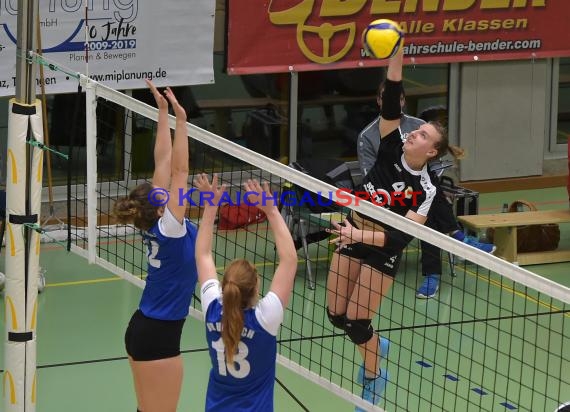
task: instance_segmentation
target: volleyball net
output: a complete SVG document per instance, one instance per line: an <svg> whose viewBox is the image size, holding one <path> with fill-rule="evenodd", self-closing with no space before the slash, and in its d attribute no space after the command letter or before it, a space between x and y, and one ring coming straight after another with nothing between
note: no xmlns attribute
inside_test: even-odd
<svg viewBox="0 0 570 412"><path fill-rule="evenodd" d="M340 221L353 209L365 216L380 221L439 247L444 270L438 296L432 300L416 299L417 286L422 282L419 241L414 239L404 251L397 276L372 322L374 330L391 341L391 350L380 366L389 371L389 380L380 402L373 410L399 411L408 410L511 410L550 411L570 399L570 294L569 289L435 231L339 191L338 187L307 174L301 168L286 166L189 123L190 153L190 175L216 173L228 187L233 207L221 208L214 240L214 255L219 274L233 258L246 258L255 264L260 274L263 293L267 292L277 264L275 244L266 222L253 216L249 224L237 229L230 229L240 212L238 204L243 201L242 183L251 178L268 181L280 200L282 211L298 246L299 264L294 291L279 336L279 363L363 408L371 407L361 399L362 387L357 378L362 359L355 346L342 330L333 328L327 317L327 278L333 250L326 232L331 220ZM111 213L113 202L152 176L152 151L158 113L156 109L116 91L83 78L87 102L86 147L77 151L86 154L72 157L73 173L70 183L71 212L75 225L70 225L72 250L142 287L146 271L146 251L139 234L132 226L117 225ZM96 171L107 159L98 155L97 144L108 130L105 122L111 120L115 135L119 179ZM201 210L199 193L193 191L186 199L192 199L187 217L199 224ZM193 299L193 307L198 308L198 299ZM451 267L448 256L455 256Z"/></svg>

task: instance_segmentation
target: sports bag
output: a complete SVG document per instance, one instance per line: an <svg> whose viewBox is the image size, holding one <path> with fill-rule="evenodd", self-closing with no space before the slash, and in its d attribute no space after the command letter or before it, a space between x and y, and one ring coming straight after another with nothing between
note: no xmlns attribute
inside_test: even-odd
<svg viewBox="0 0 570 412"><path fill-rule="evenodd" d="M560 230L558 224L542 224L536 225L521 226L517 227L517 251L521 253L532 252L537 252L548 251L557 249L560 239ZM509 213L521 211L526 207L530 211L538 210L534 204L525 200L515 200L509 207L507 211ZM487 228L487 240L494 244L494 238L495 228Z"/></svg>
<svg viewBox="0 0 570 412"><path fill-rule="evenodd" d="M254 206L245 204L233 205L226 204L221 207L219 212L218 229L225 230L231 230L245 227L251 224L265 221L267 218L264 212Z"/></svg>

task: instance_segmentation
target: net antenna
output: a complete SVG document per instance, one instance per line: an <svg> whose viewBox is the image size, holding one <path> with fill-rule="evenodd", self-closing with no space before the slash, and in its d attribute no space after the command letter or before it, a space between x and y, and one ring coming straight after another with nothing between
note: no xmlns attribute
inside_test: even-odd
<svg viewBox="0 0 570 412"><path fill-rule="evenodd" d="M86 77L89 77L89 65L88 67L89 61L89 31L88 8L89 2L85 2L85 39L85 73Z"/></svg>

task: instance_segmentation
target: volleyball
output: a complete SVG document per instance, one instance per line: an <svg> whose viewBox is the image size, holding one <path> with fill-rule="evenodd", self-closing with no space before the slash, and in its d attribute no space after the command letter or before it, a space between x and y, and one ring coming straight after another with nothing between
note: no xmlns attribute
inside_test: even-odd
<svg viewBox="0 0 570 412"><path fill-rule="evenodd" d="M395 55L402 43L404 34L398 23L388 19L379 19L370 23L363 32L362 39L363 46L367 53L373 57L379 59L386 59Z"/></svg>

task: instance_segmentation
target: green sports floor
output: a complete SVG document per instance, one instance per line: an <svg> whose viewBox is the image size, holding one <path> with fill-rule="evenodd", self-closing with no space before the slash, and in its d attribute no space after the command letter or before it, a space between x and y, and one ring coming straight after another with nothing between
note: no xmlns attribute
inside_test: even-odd
<svg viewBox="0 0 570 412"><path fill-rule="evenodd" d="M123 345L123 336L126 325L140 298L141 290L98 266L90 265L82 258L66 252L56 244L44 244L42 248L40 265L46 270L47 286L39 298L37 339L38 387L37 412L136 411L136 405L131 376ZM448 327L444 332L434 329L422 335L415 335L411 345L409 332L390 333L392 348L388 360L389 371L400 365L414 365L413 353L424 353L426 361L432 362L436 367L428 370L419 366L416 373L398 374L399 385L387 388L385 409L391 411L447 410L451 411L508 410L510 405L520 410L538 410L533 405L545 405L539 396L515 394L518 404L502 405L498 397L477 395L464 381L436 384L449 371L438 370L436 358L445 358L441 363L456 364L458 373L468 376L474 373L485 376L485 368L516 368L519 375L524 375L524 365L482 364L479 370L471 370L457 357L457 351L449 352L441 346L433 347L433 341L444 341L449 349L467 335L477 333L475 326L458 331ZM279 365L275 390L276 412L311 411L353 411L354 407L349 402ZM204 329L201 322L189 317L183 332L182 345L185 373L179 411L203 411L209 369L209 359L205 346ZM479 201L480 213L492 213L500 211L502 204L521 198L535 202L540 209L567 208L568 204L565 187L521 192L482 194ZM293 299L285 323L302 322L308 311L313 319L324 319L322 309L310 303L323 300L327 261L322 259L316 263L317 291L308 291L301 260L295 289L306 299ZM288 344L281 352L314 371L316 366L331 363L335 353L346 351L345 339L335 339L330 348L324 349L327 339L316 345L311 340ZM398 315L414 317L415 323L431 319L444 320L452 318L454 314L439 309L438 300L417 302L415 312ZM570 287L570 263L527 266L529 270ZM508 305L529 304L528 299L498 282L488 282L486 287ZM570 370L570 342L565 342L564 364L547 378L535 378L530 384L539 392L548 393L552 376ZM336 367L344 373L329 375L333 382L349 390L355 368L344 360ZM330 326L321 321L312 323L306 322L300 327L302 335L325 335L331 332ZM459 272L453 284L454 288L476 287L477 272ZM564 328L564 337L570 336L570 320L560 316L549 325L549 329ZM420 280L415 273L406 273L404 282L410 287L401 289L401 293L412 293ZM466 298L470 295L452 294L445 285L440 292L439 302ZM561 225L562 246L570 246L570 225ZM500 380L488 381L485 392L492 392L503 384ZM559 396L562 401L570 401L570 386L563 386ZM495 341L500 353L501 336L484 336L487 341ZM480 302L466 300L465 305L484 308ZM0 344L0 370L4 364L4 347ZM511 325L501 325L508 330L520 326L513 320ZM547 401L547 411L553 411L557 404ZM284 332L280 338L294 338L292 333ZM382 318L397 317L382 310ZM4 322L4 305L1 305L0 322ZM452 393L463 393L459 400ZM415 389L405 392L406 387Z"/></svg>

